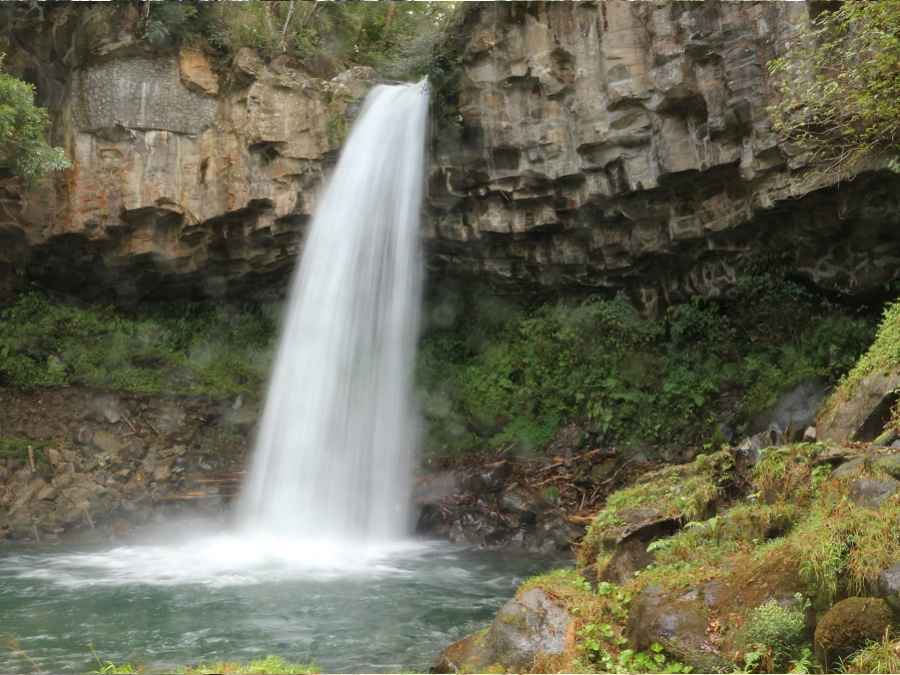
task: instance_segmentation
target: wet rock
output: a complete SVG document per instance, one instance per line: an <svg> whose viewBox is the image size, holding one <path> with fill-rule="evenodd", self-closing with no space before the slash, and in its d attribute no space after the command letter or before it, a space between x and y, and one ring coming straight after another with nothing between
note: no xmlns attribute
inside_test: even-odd
<svg viewBox="0 0 900 675"><path fill-rule="evenodd" d="M574 619L560 603L539 588L533 588L521 593L504 605L487 631L470 636L452 645L443 651L431 671L437 673L484 672L499 666L506 672L528 672L533 668L536 661L562 655L571 642Z"/></svg>
<svg viewBox="0 0 900 675"><path fill-rule="evenodd" d="M514 514L526 522L533 522L536 518L537 514L541 509L538 505L536 498L527 490L517 485L513 485L508 489L504 491L500 499L500 506L503 511Z"/></svg>
<svg viewBox="0 0 900 675"><path fill-rule="evenodd" d="M95 449L107 455L113 460L117 459L126 445L120 438L113 434L105 431L95 431L91 440L91 443Z"/></svg>
<svg viewBox="0 0 900 675"><path fill-rule="evenodd" d="M817 412L825 399L828 389L828 383L820 378L811 378L800 383L779 397L772 409L756 417L751 423L751 431L755 433L775 429L789 442L802 439L806 429L815 424Z"/></svg>
<svg viewBox="0 0 900 675"><path fill-rule="evenodd" d="M535 544L529 547L538 552L548 554L560 553L569 551L583 533L583 530L568 523L561 513L556 512L551 514L546 514L538 521L534 531L533 537ZM528 540L523 543L528 547Z"/></svg>
<svg viewBox="0 0 900 675"><path fill-rule="evenodd" d="M890 411L900 391L900 370L886 373L878 372L868 375L855 385L850 401L830 401L819 417L817 425L822 439L842 443L850 441L871 441L881 434L890 415Z"/></svg>
<svg viewBox="0 0 900 675"><path fill-rule="evenodd" d="M654 643L662 645L666 651L698 672L714 673L723 670L729 665L726 659L720 654L708 634L709 608L696 591L675 596L658 586L649 586L632 599L627 626L627 634L635 649L646 650Z"/></svg>
<svg viewBox="0 0 900 675"><path fill-rule="evenodd" d="M872 446L890 447L892 443L896 441L900 435L895 429L887 429L872 441Z"/></svg>
<svg viewBox="0 0 900 675"><path fill-rule="evenodd" d="M186 423L187 417L187 413L183 408L173 405L163 405L151 416L153 428L160 434L172 434L179 430Z"/></svg>
<svg viewBox="0 0 900 675"><path fill-rule="evenodd" d="M851 483L849 490L849 495L852 501L858 505L868 508L876 509L889 499L900 492L900 482L891 478L884 479L859 479Z"/></svg>
<svg viewBox="0 0 900 675"><path fill-rule="evenodd" d="M99 396L93 400L89 416L94 420L98 422L106 422L111 424L115 424L121 421L125 415L125 410L120 398L113 396Z"/></svg>
<svg viewBox="0 0 900 675"><path fill-rule="evenodd" d="M885 600L878 598L851 597L840 601L831 607L823 616L817 625L814 638L814 644L818 657L825 663L835 663L838 659L845 658L868 642L880 640L892 622L891 610Z"/></svg>
<svg viewBox="0 0 900 675"><path fill-rule="evenodd" d="M884 599L891 607L896 615L900 616L900 560L897 563L883 571L878 578L877 585L878 595Z"/></svg>
<svg viewBox="0 0 900 675"><path fill-rule="evenodd" d="M841 464L832 472L832 476L836 478L844 478L852 476L863 469L870 460L865 456L858 456Z"/></svg>
<svg viewBox="0 0 900 675"><path fill-rule="evenodd" d="M900 453L894 453L877 459L874 463L877 468L887 473L895 479L900 481Z"/></svg>
<svg viewBox="0 0 900 675"><path fill-rule="evenodd" d="M481 469L465 477L463 481L463 488L468 491L474 494L491 493L495 493L500 491L504 488L511 473L511 466L509 462L502 460L491 464L487 465Z"/></svg>
<svg viewBox="0 0 900 675"><path fill-rule="evenodd" d="M600 580L622 584L653 562L653 555L647 550L650 543L658 539L670 536L682 526L678 519L660 517L657 512L641 520L635 520L620 531L618 538L612 545L614 552L609 561L599 575Z"/></svg>
<svg viewBox="0 0 900 675"><path fill-rule="evenodd" d="M546 453L552 456L569 456L581 449L584 445L587 435L581 427L574 423L569 423L560 428L546 448Z"/></svg>

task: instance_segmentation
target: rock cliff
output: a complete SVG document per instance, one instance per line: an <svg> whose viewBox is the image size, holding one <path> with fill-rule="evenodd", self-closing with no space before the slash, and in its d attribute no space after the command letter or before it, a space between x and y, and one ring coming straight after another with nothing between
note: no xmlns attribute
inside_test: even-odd
<svg viewBox="0 0 900 675"><path fill-rule="evenodd" d="M625 289L649 308L695 294L715 294L731 286L743 265L780 261L814 284L848 293L870 292L897 278L900 260L898 178L874 162L870 171L841 184L807 166L805 157L773 136L766 111L773 99L765 62L783 51L792 32L810 19L808 3L632 3L614 0L602 3L469 3L454 38L455 85L437 92L426 234L430 266L437 275L473 275L522 287ZM285 58L265 63L249 50L239 51L227 66L213 68L202 52L153 53L121 41L97 46L89 59L57 69L57 87L38 92L55 114L54 133L75 162L72 170L27 194L8 181L0 189L0 292L28 277L48 287L126 301L144 297L232 295L283 280L291 268L317 192L362 97L376 79L373 71L356 67L328 81L313 77Z"/></svg>
<svg viewBox="0 0 900 675"><path fill-rule="evenodd" d="M900 249L897 177L873 171L841 185L807 166L805 157L780 142L771 131L767 108L774 100L766 62L785 51L790 36L809 21L809 3L719 2L612 3L489 3L468 14L463 30L456 139L443 138L436 152L431 185L430 235L435 267L537 285L626 288L650 306L691 295L717 293L733 283L742 265L764 258L779 260L813 283L846 292L866 291L894 278Z"/></svg>

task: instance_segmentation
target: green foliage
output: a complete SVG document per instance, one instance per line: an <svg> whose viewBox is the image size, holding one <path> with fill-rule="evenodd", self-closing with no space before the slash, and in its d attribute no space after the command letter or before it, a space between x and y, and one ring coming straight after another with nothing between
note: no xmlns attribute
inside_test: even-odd
<svg viewBox="0 0 900 675"><path fill-rule="evenodd" d="M220 662L205 664L187 668L181 671L185 675L204 675L211 674L234 675L310 675L321 672L317 665L292 663L276 656L269 656L263 659L258 659L245 664L234 662Z"/></svg>
<svg viewBox="0 0 900 675"><path fill-rule="evenodd" d="M48 441L34 440L16 437L0 437L0 459L12 458L27 462L29 457L28 448L30 447L37 466L47 465L47 460L43 451L48 445Z"/></svg>
<svg viewBox="0 0 900 675"><path fill-rule="evenodd" d="M858 506L845 497L845 489L840 481L831 481L823 487L807 519L796 528L794 535L799 542L804 542L804 558L800 566L801 575L808 585L810 595L818 607L827 607L843 594L864 595L873 590L879 573L900 557L900 530L895 526L900 520L900 504L897 500L889 501L876 511Z"/></svg>
<svg viewBox="0 0 900 675"><path fill-rule="evenodd" d="M455 11L456 2L438 3L361 2L343 3L283 2L277 3L250 0L242 3L227 3L200 8L206 24L198 31L205 35L212 46L226 53L233 53L244 47L250 47L269 57L285 53L310 63L326 61L336 64L361 64L373 66L386 76L396 78L420 77L426 74L435 43Z"/></svg>
<svg viewBox="0 0 900 675"><path fill-rule="evenodd" d="M267 373L276 328L274 320L262 307L234 308L186 304L160 307L143 314L141 318L131 317L111 307L74 305L54 302L35 292L20 295L15 304L0 312L0 382L23 388L69 384L79 384L119 390L229 396L241 393L256 394Z"/></svg>
<svg viewBox="0 0 900 675"><path fill-rule="evenodd" d="M774 129L835 170L852 172L866 155L875 152L885 152L896 157L900 154L900 50L900 2L893 0L874 2L867 0L847 0L818 14L810 29L799 31L792 40L786 55L768 63L782 100L771 108Z"/></svg>
<svg viewBox="0 0 900 675"><path fill-rule="evenodd" d="M141 672L140 668L130 663L123 663L117 664L108 660L107 662L100 662L97 669L91 671L92 675L135 675Z"/></svg>
<svg viewBox="0 0 900 675"><path fill-rule="evenodd" d="M803 650L807 643L805 611L808 604L800 595L795 605L786 608L775 600L770 600L750 611L738 636L738 642L745 650L745 665L762 665L767 672L780 672L791 660L804 658Z"/></svg>
<svg viewBox="0 0 900 675"><path fill-rule="evenodd" d="M191 2L157 2L149 4L147 18L144 27L144 38L154 46L160 47L184 41L197 30L199 21L199 7Z"/></svg>
<svg viewBox="0 0 900 675"><path fill-rule="evenodd" d="M871 643L855 653L843 663L843 672L850 673L877 673L881 674L900 673L900 634L887 632L881 641Z"/></svg>
<svg viewBox="0 0 900 675"><path fill-rule="evenodd" d="M873 344L841 382L836 396L847 400L852 394L855 386L868 375L879 372L884 373L900 368L900 301L896 301L885 308L882 320Z"/></svg>
<svg viewBox="0 0 900 675"><path fill-rule="evenodd" d="M869 320L847 316L797 286L764 277L750 277L734 298L713 302L696 301L671 308L663 319L642 318L624 298L548 304L527 308L489 298L455 300L448 320L435 321L420 346L418 370L421 396L429 426L426 448L447 455L477 447L512 448L519 451L540 450L562 424L575 419L600 443L707 446L711 450L718 441L716 421L727 421L739 428L772 406L780 393L811 376L834 381L849 369L872 338ZM784 314L798 318L785 323ZM445 300L435 301L441 312Z"/></svg>
<svg viewBox="0 0 900 675"><path fill-rule="evenodd" d="M51 146L46 142L45 132L49 124L49 118L46 110L34 104L34 88L32 84L24 82L2 71L3 55L0 53L0 170L6 170L30 183L35 181L50 172L68 168L70 164L61 148Z"/></svg>

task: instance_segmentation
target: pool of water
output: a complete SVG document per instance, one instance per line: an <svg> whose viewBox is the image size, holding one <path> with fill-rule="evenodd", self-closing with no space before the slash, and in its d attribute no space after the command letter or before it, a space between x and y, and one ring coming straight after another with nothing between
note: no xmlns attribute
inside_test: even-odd
<svg viewBox="0 0 900 675"><path fill-rule="evenodd" d="M436 654L449 643L485 625L525 577L559 565L563 562L461 548L438 542L414 541L382 546L348 547L328 542L294 542L206 533L186 537L181 541L157 541L118 547L0 547L0 672L86 672L98 668L90 647L105 661L142 663L148 672L170 672L178 666L213 660L250 660L274 654L298 662L313 662L327 672L367 672L426 671Z"/></svg>

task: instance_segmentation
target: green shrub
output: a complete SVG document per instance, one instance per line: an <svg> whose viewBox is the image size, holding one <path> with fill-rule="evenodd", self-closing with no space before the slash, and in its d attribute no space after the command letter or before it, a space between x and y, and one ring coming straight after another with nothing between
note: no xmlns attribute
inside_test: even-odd
<svg viewBox="0 0 900 675"><path fill-rule="evenodd" d="M787 54L768 63L781 99L771 110L775 130L839 174L852 173L869 153L885 152L892 156L895 168L900 154L900 58L900 4L894 0L875 2L864 0L847 0L819 13L809 30L799 30L789 44Z"/></svg>
<svg viewBox="0 0 900 675"><path fill-rule="evenodd" d="M34 105L34 86L2 71L4 54L0 53L0 170L6 170L31 182L50 172L68 168L70 164L61 148L50 146L46 140L45 133L49 124L49 117L46 109Z"/></svg>
<svg viewBox="0 0 900 675"><path fill-rule="evenodd" d="M785 607L775 600L771 600L751 610L738 636L738 643L743 646L751 662L757 659L762 662L768 672L781 672L791 659L799 656L807 643L807 634L805 616L806 603L800 596L795 606Z"/></svg>
<svg viewBox="0 0 900 675"><path fill-rule="evenodd" d="M186 304L155 307L137 318L111 307L68 304L52 301L36 292L20 295L15 304L0 312L0 382L23 388L76 384L119 390L229 396L243 393L256 395L265 378L275 337L275 320L265 307L214 307L207 305Z"/></svg>
<svg viewBox="0 0 900 675"><path fill-rule="evenodd" d="M427 332L419 353L419 384L429 425L428 449L451 453L479 447L511 447L520 451L539 450L562 424L574 420L590 432L595 442L630 445L703 446L712 451L722 440L716 423L724 421L740 429L757 415L769 409L783 391L810 377L820 377L832 383L848 370L872 338L872 324L868 319L844 315L803 288L764 277L747 277L738 287L736 297L715 301L695 301L671 308L663 319L644 318L623 298L586 300L579 303L549 303L530 307L480 294L472 298L435 299L439 318ZM798 318L786 323L784 314ZM778 321L770 315L777 309Z"/></svg>

